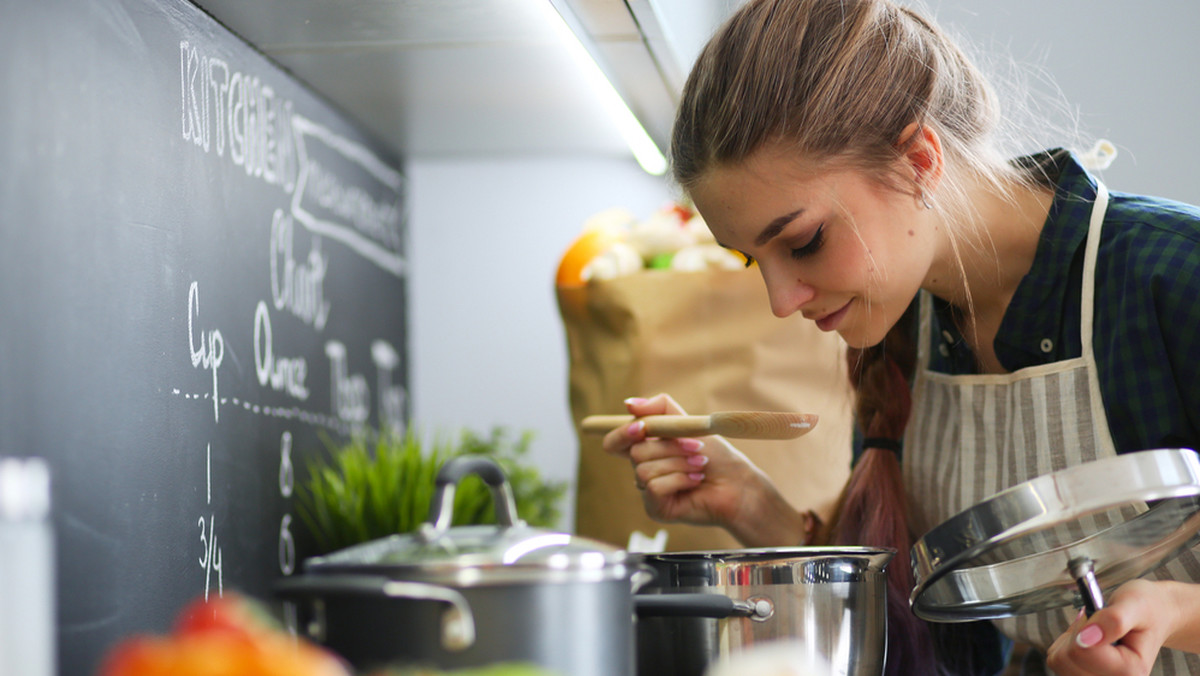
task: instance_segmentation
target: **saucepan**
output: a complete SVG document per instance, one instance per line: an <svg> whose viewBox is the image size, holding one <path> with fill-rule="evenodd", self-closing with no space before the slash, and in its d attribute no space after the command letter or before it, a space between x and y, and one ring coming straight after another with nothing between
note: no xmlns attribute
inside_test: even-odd
<svg viewBox="0 0 1200 676"><path fill-rule="evenodd" d="M716 663L721 665L748 648L769 642L786 641L795 646L792 654L815 674L882 675L886 656L886 566L895 554L895 550L863 547L797 547L783 548L658 553L642 555L641 562L655 573L638 597L637 650L639 675L660 675L699 676ZM749 605L755 612L722 617L698 617L684 602L680 612L667 616L655 609L654 616L643 610L643 599L657 597L664 605L674 597L687 598L698 594L730 599Z"/></svg>
<svg viewBox="0 0 1200 676"><path fill-rule="evenodd" d="M301 627L308 636L338 653L358 669L367 670L383 665L416 664L449 670L505 662L530 663L564 676L618 676L634 673L633 590L636 567L624 551L589 539L532 528L518 519L511 489L498 463L484 456L465 456L448 461L438 473L429 521L415 534L389 536L305 561L304 573L278 582L276 593L297 603ZM492 491L498 525L451 527L455 487L468 474L478 474Z"/></svg>
<svg viewBox="0 0 1200 676"><path fill-rule="evenodd" d="M484 456L467 456L449 461L438 474L429 520L416 534L391 536L306 560L303 573L280 581L276 593L296 603L302 631L361 669L396 663L421 664L447 669L511 662L531 663L566 676L610 676L701 673L705 665L758 640L777 637L803 638L819 655L853 666L843 674L879 674L883 658L886 619L882 571L893 552L850 548L804 548L639 556L594 540L529 527L517 517L511 489L499 465ZM452 527L454 486L473 472L492 489L498 525ZM689 653L668 663L651 656L656 651Z"/></svg>

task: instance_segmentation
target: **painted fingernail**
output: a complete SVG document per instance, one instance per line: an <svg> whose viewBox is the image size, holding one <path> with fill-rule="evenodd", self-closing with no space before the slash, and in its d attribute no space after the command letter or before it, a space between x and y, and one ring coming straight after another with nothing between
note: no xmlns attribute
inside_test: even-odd
<svg viewBox="0 0 1200 676"><path fill-rule="evenodd" d="M707 456L701 455L692 455L687 458L687 464L697 467L703 467L708 463L709 459Z"/></svg>
<svg viewBox="0 0 1200 676"><path fill-rule="evenodd" d="M632 438L640 438L644 435L645 421L638 420L631 424L627 429L628 436Z"/></svg>
<svg viewBox="0 0 1200 676"><path fill-rule="evenodd" d="M687 478L697 481L702 481L706 475L704 473L689 473Z"/></svg>
<svg viewBox="0 0 1200 676"><path fill-rule="evenodd" d="M1089 648L1100 643L1103 639L1103 630L1097 625L1093 624L1086 627L1077 634L1075 640L1078 646L1082 648Z"/></svg>
<svg viewBox="0 0 1200 676"><path fill-rule="evenodd" d="M648 401L647 399L638 397L632 397L624 400L625 405L645 405Z"/></svg>
<svg viewBox="0 0 1200 676"><path fill-rule="evenodd" d="M688 438L683 438L676 441L681 449L687 452L696 452L704 447L704 443L698 439Z"/></svg>

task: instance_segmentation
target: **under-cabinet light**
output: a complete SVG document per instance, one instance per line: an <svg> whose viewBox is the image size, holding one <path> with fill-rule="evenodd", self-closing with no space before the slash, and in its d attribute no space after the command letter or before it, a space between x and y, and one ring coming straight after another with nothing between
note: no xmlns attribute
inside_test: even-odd
<svg viewBox="0 0 1200 676"><path fill-rule="evenodd" d="M667 170L667 160L608 78L580 36L552 0L535 0L543 5L550 19L550 23L562 34L564 43L574 59L580 66L592 87L600 96L603 105L613 119L639 165L647 172L654 175L662 175Z"/></svg>

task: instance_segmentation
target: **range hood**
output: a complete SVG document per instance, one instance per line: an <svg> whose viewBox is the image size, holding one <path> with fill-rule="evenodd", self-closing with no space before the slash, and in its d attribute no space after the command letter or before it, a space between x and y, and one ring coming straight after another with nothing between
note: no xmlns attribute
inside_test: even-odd
<svg viewBox="0 0 1200 676"><path fill-rule="evenodd" d="M552 2L587 47L652 138L665 153L679 92L698 47L739 0L356 0L193 0L198 6L338 106L393 152L412 158L545 154L588 154L628 156L628 147L600 104L598 94L586 84L547 17L544 4Z"/></svg>

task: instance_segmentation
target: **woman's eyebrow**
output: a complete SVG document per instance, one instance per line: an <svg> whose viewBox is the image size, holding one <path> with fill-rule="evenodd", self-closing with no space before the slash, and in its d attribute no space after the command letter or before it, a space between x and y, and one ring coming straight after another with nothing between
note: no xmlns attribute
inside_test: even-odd
<svg viewBox="0 0 1200 676"><path fill-rule="evenodd" d="M805 209L801 208L793 212L779 217L775 219L765 228L761 231L754 241L755 246L762 246L780 233L788 223L792 221L802 213Z"/></svg>

